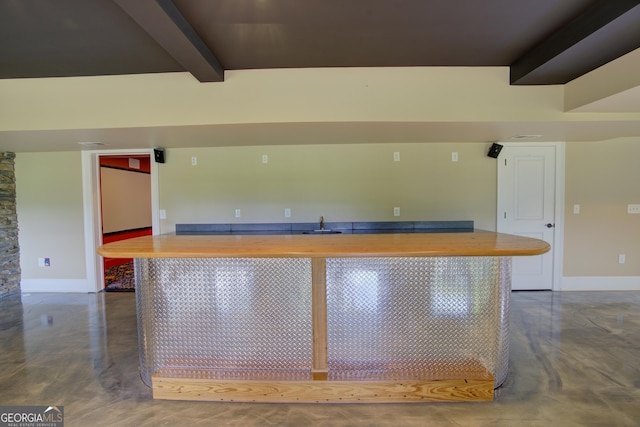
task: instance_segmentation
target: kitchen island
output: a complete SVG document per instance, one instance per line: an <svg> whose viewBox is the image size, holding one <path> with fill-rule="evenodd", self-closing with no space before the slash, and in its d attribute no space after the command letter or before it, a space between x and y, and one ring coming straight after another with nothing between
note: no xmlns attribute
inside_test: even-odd
<svg viewBox="0 0 640 427"><path fill-rule="evenodd" d="M508 369L508 340L511 257L544 254L550 246L541 240L484 231L454 233L409 233L294 235L181 235L149 236L103 245L97 252L106 257L133 257L135 262L141 380L153 388L154 399L262 402L412 402L493 399L493 390L505 380Z"/></svg>

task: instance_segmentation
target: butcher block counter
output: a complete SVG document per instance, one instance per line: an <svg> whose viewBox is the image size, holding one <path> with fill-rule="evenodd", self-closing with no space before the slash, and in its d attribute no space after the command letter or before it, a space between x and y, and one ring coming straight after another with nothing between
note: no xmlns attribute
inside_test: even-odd
<svg viewBox="0 0 640 427"><path fill-rule="evenodd" d="M506 234L476 230L472 232L448 233L412 233L362 234L290 235L170 235L148 236L111 243L100 247L98 252L105 257L136 258L189 258L238 257L337 257L452 256L518 256L543 254L549 250L549 244L541 240Z"/></svg>
<svg viewBox="0 0 640 427"><path fill-rule="evenodd" d="M537 256L550 250L547 243L540 240L492 232L474 230L463 232L332 234L266 234L178 235L147 236L106 244L97 249L100 255L112 258L134 258L141 380L151 387L155 399L261 402L414 402L472 400L492 400L494 389L504 382L508 373L509 307L512 256Z"/></svg>

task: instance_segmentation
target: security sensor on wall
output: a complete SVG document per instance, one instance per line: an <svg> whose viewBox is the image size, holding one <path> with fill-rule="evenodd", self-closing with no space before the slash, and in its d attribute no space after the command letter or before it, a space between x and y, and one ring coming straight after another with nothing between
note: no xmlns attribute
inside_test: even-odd
<svg viewBox="0 0 640 427"><path fill-rule="evenodd" d="M489 151L487 155L490 157L495 158L497 158L499 155L503 147L502 145L495 143L494 142L491 146Z"/></svg>

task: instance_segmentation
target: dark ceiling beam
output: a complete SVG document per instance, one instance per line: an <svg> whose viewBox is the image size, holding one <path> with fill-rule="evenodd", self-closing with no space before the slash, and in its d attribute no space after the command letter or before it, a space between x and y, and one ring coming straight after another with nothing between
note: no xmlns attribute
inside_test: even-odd
<svg viewBox="0 0 640 427"><path fill-rule="evenodd" d="M568 24L536 46L513 63L510 67L510 78L511 84L527 84L527 77L553 59L570 49L575 45L640 4L640 0L600 0Z"/></svg>
<svg viewBox="0 0 640 427"><path fill-rule="evenodd" d="M219 82L224 81L224 68L171 0L113 0L181 65L201 82Z"/></svg>

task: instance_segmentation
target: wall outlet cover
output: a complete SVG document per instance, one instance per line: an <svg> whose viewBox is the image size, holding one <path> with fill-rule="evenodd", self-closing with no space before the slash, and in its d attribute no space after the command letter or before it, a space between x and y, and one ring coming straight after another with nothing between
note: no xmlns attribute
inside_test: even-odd
<svg viewBox="0 0 640 427"><path fill-rule="evenodd" d="M629 204L628 207L628 211L626 211L630 214L640 214L640 204Z"/></svg>

